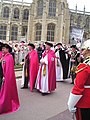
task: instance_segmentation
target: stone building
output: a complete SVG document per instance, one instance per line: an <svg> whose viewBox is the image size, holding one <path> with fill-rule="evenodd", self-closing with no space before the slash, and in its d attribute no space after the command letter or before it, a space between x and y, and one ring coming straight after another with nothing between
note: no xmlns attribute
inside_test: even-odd
<svg viewBox="0 0 90 120"><path fill-rule="evenodd" d="M30 4L24 3L22 2L24 1L20 2L14 2L13 0L9 0L7 1L1 0L0 7L0 40L12 41L19 40L20 40L21 37L26 37L28 28L28 20L30 9Z"/></svg>
<svg viewBox="0 0 90 120"><path fill-rule="evenodd" d="M59 42L68 43L69 39L69 27L70 21L69 10L68 5L66 0L43 0L45 1L41 0L33 0L33 2L31 6L29 25L28 27L29 29L30 40L39 41L46 41Z"/></svg>
<svg viewBox="0 0 90 120"><path fill-rule="evenodd" d="M0 40L11 41L18 41L18 42L24 39L24 40L28 42L29 41L35 42L41 41L45 41L60 42L68 44L71 41L69 40L70 34L70 30L72 26L79 28L84 28L84 36L85 38L89 38L90 36L90 16L88 12L85 12L85 8L83 12L78 11L77 9L75 10L70 10L68 6L67 0L33 0L33 2L31 3L26 3L22 1L23 2L20 2L12 0L1 0L0 5Z"/></svg>
<svg viewBox="0 0 90 120"><path fill-rule="evenodd" d="M70 13L70 31L74 28L78 30L83 30L83 40L89 39L90 37L90 12L86 12L85 9L85 5L83 11L77 10L77 4L75 10L72 10L71 8ZM70 43L73 43L73 41L74 40L70 39Z"/></svg>

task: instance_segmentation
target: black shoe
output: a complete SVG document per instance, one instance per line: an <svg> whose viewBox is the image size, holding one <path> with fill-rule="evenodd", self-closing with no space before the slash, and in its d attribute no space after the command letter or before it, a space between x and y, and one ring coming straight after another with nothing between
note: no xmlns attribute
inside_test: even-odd
<svg viewBox="0 0 90 120"><path fill-rule="evenodd" d="M50 93L42 93L42 96L48 95Z"/></svg>
<svg viewBox="0 0 90 120"><path fill-rule="evenodd" d="M25 89L29 88L24 86L22 87L21 88L21 89Z"/></svg>
<svg viewBox="0 0 90 120"><path fill-rule="evenodd" d="M74 84L74 82L71 82L71 84Z"/></svg>

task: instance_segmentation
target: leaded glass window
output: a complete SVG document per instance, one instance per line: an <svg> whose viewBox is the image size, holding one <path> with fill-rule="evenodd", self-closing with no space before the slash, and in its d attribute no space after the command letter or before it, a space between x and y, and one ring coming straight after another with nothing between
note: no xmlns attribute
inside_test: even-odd
<svg viewBox="0 0 90 120"><path fill-rule="evenodd" d="M14 11L14 17L13 15L14 19L19 19L19 16L20 12L18 8L15 8Z"/></svg>
<svg viewBox="0 0 90 120"><path fill-rule="evenodd" d="M85 26L88 30L89 29L90 19L89 17L87 17L85 22Z"/></svg>
<svg viewBox="0 0 90 120"><path fill-rule="evenodd" d="M42 40L41 39L42 26L39 22L37 25L36 23L36 36L35 40L38 41Z"/></svg>
<svg viewBox="0 0 90 120"><path fill-rule="evenodd" d="M26 36L27 34L27 26L23 26L22 29L22 36Z"/></svg>
<svg viewBox="0 0 90 120"><path fill-rule="evenodd" d="M55 24L51 23L49 25L48 23L47 30L47 41L54 41L55 31Z"/></svg>
<svg viewBox="0 0 90 120"><path fill-rule="evenodd" d="M9 7L4 7L3 12L3 16L4 18L8 18L9 16Z"/></svg>
<svg viewBox="0 0 90 120"><path fill-rule="evenodd" d="M50 0L49 3L49 16L54 16L52 17L56 16L56 0Z"/></svg>
<svg viewBox="0 0 90 120"><path fill-rule="evenodd" d="M43 0L38 0L37 5L37 16L42 16L43 14Z"/></svg>
<svg viewBox="0 0 90 120"><path fill-rule="evenodd" d="M79 16L77 22L78 25L80 25L82 21L82 16Z"/></svg>
<svg viewBox="0 0 90 120"><path fill-rule="evenodd" d="M23 18L24 20L28 20L29 12L28 8L27 10L26 8L23 13Z"/></svg>
<svg viewBox="0 0 90 120"><path fill-rule="evenodd" d="M5 25L0 25L0 40L6 40L6 38L7 26Z"/></svg>
<svg viewBox="0 0 90 120"><path fill-rule="evenodd" d="M11 40L17 40L18 32L18 27L15 25L13 25L11 29Z"/></svg>

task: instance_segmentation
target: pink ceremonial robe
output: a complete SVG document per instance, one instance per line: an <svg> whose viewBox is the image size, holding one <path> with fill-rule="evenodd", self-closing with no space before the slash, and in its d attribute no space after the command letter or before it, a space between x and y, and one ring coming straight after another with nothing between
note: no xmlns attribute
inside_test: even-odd
<svg viewBox="0 0 90 120"><path fill-rule="evenodd" d="M48 78L47 76L48 80L48 92L54 91L56 88L56 71L55 64L55 60L56 56L55 58L55 52L53 50L49 50L48 53L45 51L43 55L42 54L43 59L47 54L48 59L47 58L48 62ZM42 67L40 67L40 71L39 76L40 74L39 81L39 89L41 89L41 77ZM43 66L42 64L41 66Z"/></svg>
<svg viewBox="0 0 90 120"><path fill-rule="evenodd" d="M0 51L0 60L2 57L2 51Z"/></svg>
<svg viewBox="0 0 90 120"><path fill-rule="evenodd" d="M37 51L35 50L33 50L28 53L29 57L29 79L30 87L30 91L32 91L34 89L37 75L39 67L39 63Z"/></svg>
<svg viewBox="0 0 90 120"><path fill-rule="evenodd" d="M14 61L12 55L10 53L6 53L8 54L4 55L2 62L3 74L4 78L2 87L0 93L0 114L3 114L12 112L16 111L19 107L20 106L18 96L16 84L16 82L14 68Z"/></svg>

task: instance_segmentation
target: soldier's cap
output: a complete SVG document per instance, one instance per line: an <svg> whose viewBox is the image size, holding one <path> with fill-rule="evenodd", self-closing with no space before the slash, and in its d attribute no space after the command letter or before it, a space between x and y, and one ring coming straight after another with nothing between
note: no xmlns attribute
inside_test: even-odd
<svg viewBox="0 0 90 120"><path fill-rule="evenodd" d="M49 42L45 42L45 44L51 46L49 47L53 47L53 44Z"/></svg>
<svg viewBox="0 0 90 120"><path fill-rule="evenodd" d="M87 40L82 44L81 49L85 49L90 50L90 39Z"/></svg>
<svg viewBox="0 0 90 120"><path fill-rule="evenodd" d="M2 45L2 49L3 47L9 49L9 52L12 52L12 47L5 43L5 44Z"/></svg>
<svg viewBox="0 0 90 120"><path fill-rule="evenodd" d="M32 43L29 43L28 46L31 46L34 50L35 46L33 43Z"/></svg>

